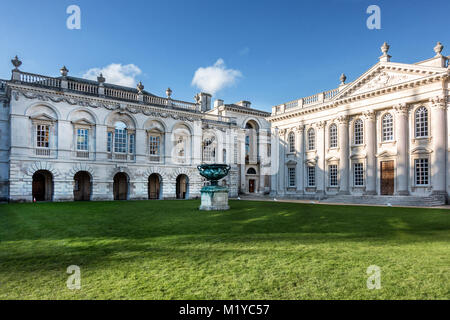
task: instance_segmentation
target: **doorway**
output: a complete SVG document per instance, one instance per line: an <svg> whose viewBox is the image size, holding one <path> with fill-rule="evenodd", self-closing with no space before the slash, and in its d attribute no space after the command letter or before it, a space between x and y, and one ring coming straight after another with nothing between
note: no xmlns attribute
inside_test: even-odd
<svg viewBox="0 0 450 320"><path fill-rule="evenodd" d="M40 201L51 201L53 196L53 184L52 175L49 171L45 170L40 170L33 174L32 180L33 178L32 185L32 194L33 200Z"/></svg>
<svg viewBox="0 0 450 320"><path fill-rule="evenodd" d="M120 172L122 173L117 173L114 177L113 191L114 195L114 200L127 200L128 198L128 176L124 173Z"/></svg>
<svg viewBox="0 0 450 320"><path fill-rule="evenodd" d="M249 193L255 193L255 180L253 179L249 179Z"/></svg>
<svg viewBox="0 0 450 320"><path fill-rule="evenodd" d="M179 175L176 180L176 198L179 199L187 199L188 195L188 178L186 175L182 174L183 175Z"/></svg>
<svg viewBox="0 0 450 320"><path fill-rule="evenodd" d="M159 199L160 199L160 187L161 183L160 182L160 177L157 175L159 174L152 174L149 176L148 185L148 199L152 200Z"/></svg>
<svg viewBox="0 0 450 320"><path fill-rule="evenodd" d="M394 193L394 161L383 161L380 163L381 173L381 179L380 186L381 190L380 194L383 195L393 195Z"/></svg>
<svg viewBox="0 0 450 320"><path fill-rule="evenodd" d="M74 179L74 200L77 201L90 201L91 199L91 179L89 174L85 171L80 171L75 174Z"/></svg>

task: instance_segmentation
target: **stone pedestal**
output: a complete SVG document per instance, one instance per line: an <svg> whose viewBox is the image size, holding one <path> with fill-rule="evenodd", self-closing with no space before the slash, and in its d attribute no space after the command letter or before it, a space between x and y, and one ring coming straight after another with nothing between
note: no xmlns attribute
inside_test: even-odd
<svg viewBox="0 0 450 320"><path fill-rule="evenodd" d="M228 199L228 190L226 187L216 186L206 186L201 189L201 205L198 209L205 211L222 211L229 210Z"/></svg>

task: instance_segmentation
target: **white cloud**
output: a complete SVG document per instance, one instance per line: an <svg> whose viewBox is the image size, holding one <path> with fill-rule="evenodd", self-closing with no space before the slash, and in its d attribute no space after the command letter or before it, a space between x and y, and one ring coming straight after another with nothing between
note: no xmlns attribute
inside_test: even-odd
<svg viewBox="0 0 450 320"><path fill-rule="evenodd" d="M214 65L204 68L202 67L198 68L194 75L192 82L192 85L197 87L204 92L209 93L213 95L219 91L227 87L234 85L238 79L238 78L242 77L242 73L238 70L228 69L227 70L225 65L224 60L220 58Z"/></svg>
<svg viewBox="0 0 450 320"><path fill-rule="evenodd" d="M134 87L137 83L136 77L142 73L139 67L133 64L122 65L122 64L113 63L103 68L92 68L84 73L83 78L96 81L99 74L102 73L108 83L129 87Z"/></svg>

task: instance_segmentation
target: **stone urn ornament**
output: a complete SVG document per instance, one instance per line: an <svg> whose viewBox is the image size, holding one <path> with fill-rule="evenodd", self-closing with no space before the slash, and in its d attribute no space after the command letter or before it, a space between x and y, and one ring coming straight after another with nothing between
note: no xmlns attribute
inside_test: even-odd
<svg viewBox="0 0 450 320"><path fill-rule="evenodd" d="M223 178L227 176L231 168L229 165L223 164L202 164L197 167L201 176L205 178L210 181L210 185L204 186L201 190L201 205L198 210L207 211L222 211L229 210L228 199L228 188L218 185L218 181Z"/></svg>

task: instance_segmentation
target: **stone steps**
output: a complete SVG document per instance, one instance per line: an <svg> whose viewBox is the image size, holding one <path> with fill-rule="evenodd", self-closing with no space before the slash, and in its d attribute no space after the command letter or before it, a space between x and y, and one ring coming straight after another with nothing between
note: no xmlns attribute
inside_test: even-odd
<svg viewBox="0 0 450 320"><path fill-rule="evenodd" d="M343 203L360 204L387 205L389 204L395 206L436 206L445 205L445 198L440 196L375 196L363 196L341 195L335 196L329 196L321 201L321 203Z"/></svg>

